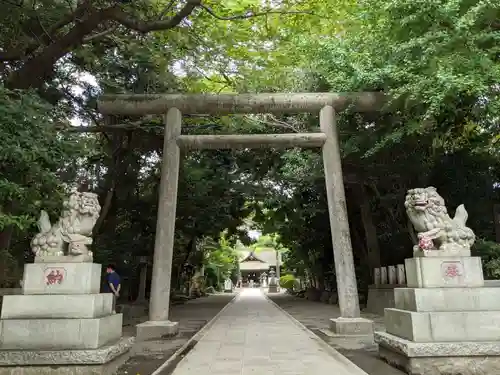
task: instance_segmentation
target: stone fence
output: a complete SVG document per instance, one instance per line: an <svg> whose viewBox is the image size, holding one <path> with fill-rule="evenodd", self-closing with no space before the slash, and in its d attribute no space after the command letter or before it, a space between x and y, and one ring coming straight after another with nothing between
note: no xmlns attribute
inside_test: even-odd
<svg viewBox="0 0 500 375"><path fill-rule="evenodd" d="M384 314L384 309L394 307L395 304L394 299L394 288L399 288L406 287L406 283L405 264L399 264L394 266L394 265L377 268L374 269L373 275L374 277L373 284L369 286L366 312L382 315Z"/></svg>

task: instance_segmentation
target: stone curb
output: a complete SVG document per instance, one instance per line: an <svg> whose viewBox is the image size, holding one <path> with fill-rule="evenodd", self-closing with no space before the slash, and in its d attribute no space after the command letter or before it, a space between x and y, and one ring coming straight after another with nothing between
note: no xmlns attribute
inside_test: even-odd
<svg viewBox="0 0 500 375"><path fill-rule="evenodd" d="M303 324L286 311L280 306L276 303L264 292L265 297L270 303L276 307L299 328L305 332L310 338L316 342L330 354L334 358L344 365L345 365L347 370L349 370L352 375L368 375L368 374L328 344Z"/></svg>
<svg viewBox="0 0 500 375"><path fill-rule="evenodd" d="M206 334L208 330L218 319L226 309L236 301L238 296L240 292L238 292L211 320L207 323L194 335L184 344L178 349L159 367L150 375L159 375L182 356L184 352L188 347L192 346L194 347L198 341L202 339ZM184 359L182 358L177 365Z"/></svg>

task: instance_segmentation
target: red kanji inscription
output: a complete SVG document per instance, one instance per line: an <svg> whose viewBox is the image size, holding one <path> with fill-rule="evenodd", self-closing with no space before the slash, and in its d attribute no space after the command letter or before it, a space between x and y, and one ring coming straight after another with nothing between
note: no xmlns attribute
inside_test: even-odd
<svg viewBox="0 0 500 375"><path fill-rule="evenodd" d="M460 269L457 264L446 264L445 267L444 272L446 277L453 278L458 277L462 275Z"/></svg>
<svg viewBox="0 0 500 375"><path fill-rule="evenodd" d="M63 282L64 278L64 269L47 269L45 272L46 285L51 285L60 284Z"/></svg>

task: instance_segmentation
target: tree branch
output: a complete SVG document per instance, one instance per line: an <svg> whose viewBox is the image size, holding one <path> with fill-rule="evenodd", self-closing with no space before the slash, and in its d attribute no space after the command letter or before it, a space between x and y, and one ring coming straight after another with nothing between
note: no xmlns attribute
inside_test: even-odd
<svg viewBox="0 0 500 375"><path fill-rule="evenodd" d="M57 31L66 26L78 18L82 17L89 8L88 3L84 2L78 6L75 10L65 15L54 25L48 30L43 29L46 36L44 41L36 38L31 38L31 41L23 46L12 50L4 51L0 51L0 61L10 61L21 60L38 49L41 45L49 45L57 36ZM40 26L43 26L39 20Z"/></svg>
<svg viewBox="0 0 500 375"><path fill-rule="evenodd" d="M288 15L292 14L315 15L311 12L303 11L294 11L274 10L270 10L256 13L252 11L248 11L244 14L231 16L226 17L217 15L213 10L206 6L202 4L198 5L208 13L212 16L216 18L216 19L229 21L234 20L241 20L258 17L265 16L271 14L281 14Z"/></svg>
<svg viewBox="0 0 500 375"><path fill-rule="evenodd" d="M114 8L109 14L108 19L113 20L130 29L143 33L147 33L153 31L166 30L171 29L177 26L195 10L195 8L201 5L201 0L189 0L178 13L168 20L146 21L135 19L118 7Z"/></svg>
<svg viewBox="0 0 500 375"><path fill-rule="evenodd" d="M160 14L159 18L157 19L162 20L163 18L173 6L176 0L171 0L164 8Z"/></svg>
<svg viewBox="0 0 500 375"><path fill-rule="evenodd" d="M83 42L86 43L92 42L105 37L114 32L118 27L119 26L114 26L107 29L97 33L84 38Z"/></svg>

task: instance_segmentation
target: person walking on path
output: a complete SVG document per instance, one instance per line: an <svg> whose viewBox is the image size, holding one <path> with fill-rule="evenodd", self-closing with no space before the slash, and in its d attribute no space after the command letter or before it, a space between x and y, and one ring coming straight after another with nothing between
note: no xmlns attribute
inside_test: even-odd
<svg viewBox="0 0 500 375"><path fill-rule="evenodd" d="M106 282L103 290L107 293L113 293L113 302L112 309L113 313L116 313L116 302L120 292L121 286L121 280L114 266L114 265L109 264L106 269Z"/></svg>

